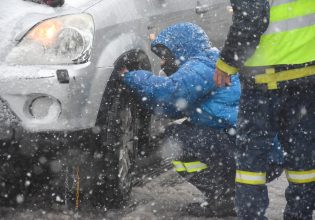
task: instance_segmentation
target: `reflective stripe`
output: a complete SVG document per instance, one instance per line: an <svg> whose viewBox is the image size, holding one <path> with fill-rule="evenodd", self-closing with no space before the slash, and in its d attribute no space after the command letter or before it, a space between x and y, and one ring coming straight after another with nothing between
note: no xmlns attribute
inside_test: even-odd
<svg viewBox="0 0 315 220"><path fill-rule="evenodd" d="M290 171L286 170L286 175L289 182L294 183L299 183L301 184L315 182L315 168L314 170L302 171Z"/></svg>
<svg viewBox="0 0 315 220"><path fill-rule="evenodd" d="M173 164L175 169L177 172L181 172L186 171L186 169L184 165L181 161L172 161L172 165Z"/></svg>
<svg viewBox="0 0 315 220"><path fill-rule="evenodd" d="M268 28L264 34L265 35L272 34L280 32L288 31L313 25L315 25L315 14L311 14L306 16L294 18L282 21L276 22L271 23Z"/></svg>
<svg viewBox="0 0 315 220"><path fill-rule="evenodd" d="M238 70L238 69L234 67L229 65L222 60L220 59L219 58L216 64L216 67L225 72L229 74L230 75L234 74L239 71Z"/></svg>
<svg viewBox="0 0 315 220"><path fill-rule="evenodd" d="M184 164L186 168L187 172L191 173L194 172L198 172L207 168L207 165L199 161L194 161L196 162L190 162L184 163Z"/></svg>
<svg viewBox="0 0 315 220"><path fill-rule="evenodd" d="M272 70L268 69L265 71L268 73L257 75L255 76L255 80L257 84L267 84L269 90L270 89L277 89L277 83L283 81L292 80L305 77L315 75L315 66L308 66L310 67L304 67L306 68L288 70L275 73L273 68Z"/></svg>
<svg viewBox="0 0 315 220"><path fill-rule="evenodd" d="M289 65L287 64L301 64L314 61L315 59L315 34L315 0L298 0L290 2L279 0L279 2L273 0L270 13L270 22L268 28L265 33L261 36L259 44L256 49L254 54L245 62L245 66L253 67L260 66Z"/></svg>
<svg viewBox="0 0 315 220"><path fill-rule="evenodd" d="M266 173L264 172L252 172L246 171L236 170L236 177L235 181L238 183L253 185L262 185L266 183Z"/></svg>
<svg viewBox="0 0 315 220"><path fill-rule="evenodd" d="M270 11L270 23L285 20L302 16L305 16L310 14L315 13L315 1L313 0L300 0L289 3L278 5L276 6L272 5Z"/></svg>
<svg viewBox="0 0 315 220"><path fill-rule="evenodd" d="M276 6L289 3L296 1L297 0L271 0L270 5L272 6Z"/></svg>
<svg viewBox="0 0 315 220"><path fill-rule="evenodd" d="M301 64L313 61L315 60L315 53L312 51L315 51L315 25L301 28L287 32L282 32L273 34L265 35L261 37L259 45L256 50L253 56L246 61L245 66L265 66L295 64Z"/></svg>
<svg viewBox="0 0 315 220"><path fill-rule="evenodd" d="M207 168L208 166L205 164L199 161L190 162L172 161L172 165L173 164L175 169L177 172L181 172L186 171L190 173L197 172L201 171Z"/></svg>

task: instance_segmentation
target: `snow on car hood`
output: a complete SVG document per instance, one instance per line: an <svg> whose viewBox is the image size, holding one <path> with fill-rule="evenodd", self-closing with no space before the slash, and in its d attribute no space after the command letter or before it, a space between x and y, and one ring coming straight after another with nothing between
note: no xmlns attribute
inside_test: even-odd
<svg viewBox="0 0 315 220"><path fill-rule="evenodd" d="M83 8L87 9L86 8L91 6L98 2L103 1L101 0L65 0L65 4L68 5L69 5L76 8Z"/></svg>
<svg viewBox="0 0 315 220"><path fill-rule="evenodd" d="M102 0L65 0L65 4L61 7L52 8L46 5L37 4L32 2L21 0L13 0L7 1L1 0L0 3L0 63L3 61L8 53L17 42L29 29L42 20L66 14L76 13L81 12Z"/></svg>

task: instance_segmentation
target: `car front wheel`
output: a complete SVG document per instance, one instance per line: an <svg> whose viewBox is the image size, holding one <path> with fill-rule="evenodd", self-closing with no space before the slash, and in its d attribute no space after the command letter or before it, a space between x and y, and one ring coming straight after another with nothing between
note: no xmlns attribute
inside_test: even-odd
<svg viewBox="0 0 315 220"><path fill-rule="evenodd" d="M132 91L128 90L121 81L117 73L123 64L118 62L114 71L107 85L103 98L96 123L96 127L99 131L97 142L97 147L96 152L101 152L100 154L102 159L95 160L94 164L98 174L96 178L95 186L93 191L92 200L98 206L105 206L110 208L115 207L121 207L128 200L132 186L132 181L134 173L135 162L139 154L139 143L144 144L146 137L144 129L148 126L148 121L142 113L139 103ZM142 65L148 62L147 58L142 51L134 51L121 58L121 60L127 61L128 69L147 69L152 68L148 65Z"/></svg>

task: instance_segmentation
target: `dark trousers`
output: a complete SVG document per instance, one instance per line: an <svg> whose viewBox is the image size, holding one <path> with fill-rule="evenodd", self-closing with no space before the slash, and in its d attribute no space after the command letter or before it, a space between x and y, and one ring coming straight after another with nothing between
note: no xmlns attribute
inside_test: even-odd
<svg viewBox="0 0 315 220"><path fill-rule="evenodd" d="M183 172L179 172L184 178L199 189L207 198L208 202L225 203L234 203L235 192L235 161L234 159L235 137L228 135L225 131L221 131L217 129L199 126L184 122L183 124L176 124L168 127L165 133L167 136L177 142L181 146L182 152L175 160L179 160L185 162L200 161L203 163L207 164L208 168L199 172L191 173Z"/></svg>
<svg viewBox="0 0 315 220"><path fill-rule="evenodd" d="M262 85L255 85L249 77L246 78L244 73L241 79L242 85L242 92L237 130L238 135L237 142L236 162L238 170L253 172L265 172L267 169L267 155L273 144L273 138L277 133L285 152L285 168L290 171L311 171L315 169L315 78L311 77L280 83L278 90L268 90ZM264 215L269 202L266 185L236 184L236 207L238 219L247 220L255 220L266 219ZM315 202L315 180L304 184L289 182L289 186L286 190L286 197L287 203L284 214L284 220L311 220Z"/></svg>

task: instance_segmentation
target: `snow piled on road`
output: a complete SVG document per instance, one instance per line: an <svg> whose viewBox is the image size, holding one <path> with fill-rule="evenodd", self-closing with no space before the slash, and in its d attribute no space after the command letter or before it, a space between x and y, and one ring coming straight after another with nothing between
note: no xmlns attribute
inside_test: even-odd
<svg viewBox="0 0 315 220"><path fill-rule="evenodd" d="M201 194L195 187L184 180L173 171L168 171L145 185L144 187L140 188L137 187L133 189L133 200L139 203L136 209L122 218L124 220L131 220L136 219L138 220L153 219L151 220L160 219L204 220L204 219L211 220L220 220L220 218L200 218L185 215L181 210L184 206L193 201L202 201L203 198ZM270 203L267 213L267 217L271 220L281 220L285 204L284 192L287 185L285 175L282 175L280 178L270 183L268 187L269 191ZM233 220L237 218L229 217L231 218L223 218L226 220ZM141 200L143 200L143 204L141 204Z"/></svg>
<svg viewBox="0 0 315 220"><path fill-rule="evenodd" d="M40 210L38 211L26 210L0 209L0 219L3 220L7 219L24 220L36 219L39 220L68 220L72 219L111 220L158 220L162 219L185 220L223 220L218 218L212 218L194 217L186 215L183 211L184 206L193 201L198 202L203 200L203 197L199 191L192 185L187 182L174 171L170 170L150 180L145 185L133 188L131 199L127 208L118 210L110 210L105 213L101 211L97 212L95 211L88 213L84 209L77 213L70 212L66 213L61 211L49 212ZM280 178L269 184L270 205L267 211L267 217L271 220L281 220L283 211L285 206L284 191L287 184L285 176L283 174ZM226 220L235 220L235 217L223 218Z"/></svg>

